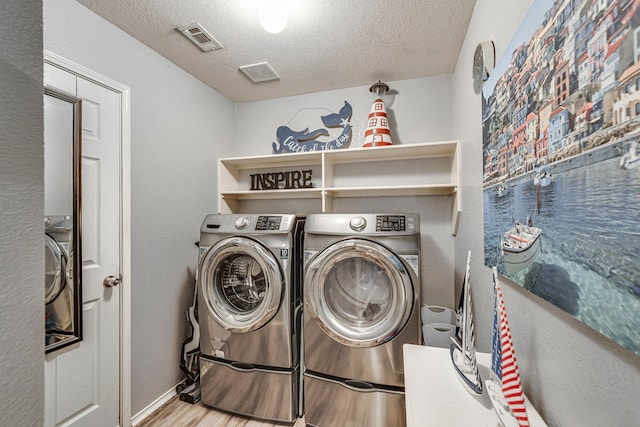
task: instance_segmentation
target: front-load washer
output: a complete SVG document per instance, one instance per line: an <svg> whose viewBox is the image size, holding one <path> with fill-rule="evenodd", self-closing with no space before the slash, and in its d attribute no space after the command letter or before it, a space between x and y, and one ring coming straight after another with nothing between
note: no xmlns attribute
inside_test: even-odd
<svg viewBox="0 0 640 427"><path fill-rule="evenodd" d="M279 422L294 422L301 412L301 379L300 362L302 323L302 239L305 218L290 214L247 215L239 214L206 215L200 230L200 254L198 288L198 307L200 331L200 375L201 401L211 407L255 418Z"/></svg>
<svg viewBox="0 0 640 427"><path fill-rule="evenodd" d="M73 222L71 216L46 216L45 221L45 315L46 344L52 344L65 336L73 334L74 330L73 289L73 267L72 240Z"/></svg>
<svg viewBox="0 0 640 427"><path fill-rule="evenodd" d="M316 426L348 425L353 426L399 426L405 423L403 359L403 344L421 344L420 297L420 224L418 214L315 214L307 216L304 244L304 402L306 424Z"/></svg>

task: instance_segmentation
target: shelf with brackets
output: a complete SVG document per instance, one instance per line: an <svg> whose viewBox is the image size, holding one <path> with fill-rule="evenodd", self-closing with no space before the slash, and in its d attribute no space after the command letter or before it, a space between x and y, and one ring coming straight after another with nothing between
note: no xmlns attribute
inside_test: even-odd
<svg viewBox="0 0 640 427"><path fill-rule="evenodd" d="M286 202L292 203L294 207L304 203L311 203L308 207L298 211L317 212L333 212L334 199L353 197L403 197L450 196L452 201L452 235L456 234L461 210L459 181L460 167L459 141L438 142L335 150L318 152L292 153L276 155L227 158L219 160L218 180L219 184L219 212L224 213L244 212L245 203L252 201L275 201L278 207L286 206Z"/></svg>

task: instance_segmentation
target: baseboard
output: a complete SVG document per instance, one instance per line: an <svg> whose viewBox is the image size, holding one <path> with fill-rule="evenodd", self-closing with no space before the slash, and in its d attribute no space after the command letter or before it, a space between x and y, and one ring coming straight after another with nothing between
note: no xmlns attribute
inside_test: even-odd
<svg viewBox="0 0 640 427"><path fill-rule="evenodd" d="M132 417L131 422L132 427L134 427L139 424L159 408L170 400L177 395L176 389L176 385L166 392L164 393L142 410L136 414Z"/></svg>

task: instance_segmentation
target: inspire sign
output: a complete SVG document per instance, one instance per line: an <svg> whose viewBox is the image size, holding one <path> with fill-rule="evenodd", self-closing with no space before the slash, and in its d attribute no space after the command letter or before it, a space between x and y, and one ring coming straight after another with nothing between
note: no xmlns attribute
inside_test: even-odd
<svg viewBox="0 0 640 427"><path fill-rule="evenodd" d="M251 185L250 190L266 190L289 189L313 188L312 177L312 170L296 170L294 171L288 171L250 174Z"/></svg>

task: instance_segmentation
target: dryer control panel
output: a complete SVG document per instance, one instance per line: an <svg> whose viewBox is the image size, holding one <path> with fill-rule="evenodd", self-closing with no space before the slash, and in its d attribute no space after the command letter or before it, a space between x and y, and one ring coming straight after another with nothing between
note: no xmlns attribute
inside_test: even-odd
<svg viewBox="0 0 640 427"><path fill-rule="evenodd" d="M258 216L255 228L255 230L263 231L264 230L279 230L282 222L282 216L270 216L262 215Z"/></svg>
<svg viewBox="0 0 640 427"><path fill-rule="evenodd" d="M403 215L376 215L376 231L380 232L381 231L385 232L392 231L406 231L406 217Z"/></svg>
<svg viewBox="0 0 640 427"><path fill-rule="evenodd" d="M294 214L210 214L205 217L201 227L201 240L203 235L252 234L256 232L268 232L272 234L292 231L297 216Z"/></svg>

